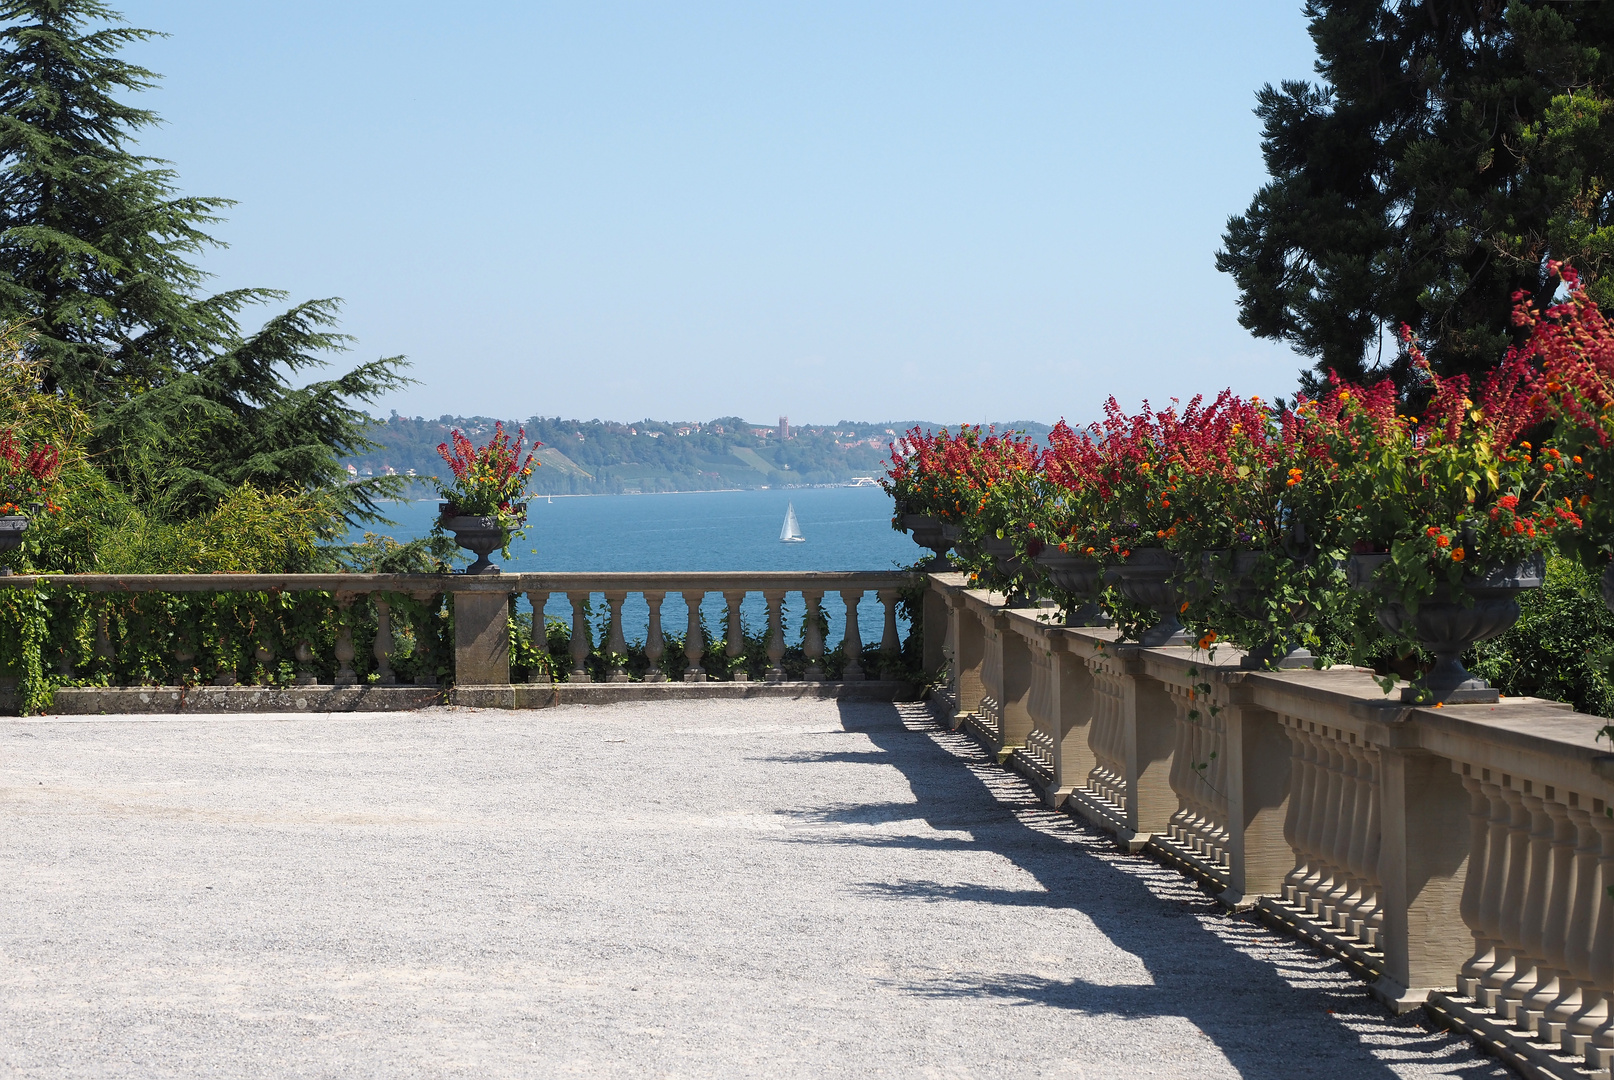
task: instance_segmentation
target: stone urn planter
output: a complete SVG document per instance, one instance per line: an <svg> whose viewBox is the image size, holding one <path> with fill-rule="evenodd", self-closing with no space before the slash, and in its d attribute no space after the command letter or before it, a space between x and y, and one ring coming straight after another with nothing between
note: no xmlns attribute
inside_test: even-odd
<svg viewBox="0 0 1614 1080"><path fill-rule="evenodd" d="M1123 595L1134 603L1152 610L1159 621L1140 635L1139 643L1147 647L1188 645L1187 634L1179 618L1182 600L1173 579L1181 566L1177 557L1161 548L1134 548L1127 560L1109 571L1110 576L1117 582Z"/></svg>
<svg viewBox="0 0 1614 1080"><path fill-rule="evenodd" d="M1222 549L1202 553L1202 570L1206 579L1217 584L1229 606L1249 618L1259 618L1258 602L1261 598L1255 580L1256 573L1267 558L1288 559L1293 557L1283 554L1273 555L1260 550ZM1315 656L1293 639L1281 637L1250 650L1241 661L1240 667L1252 670L1314 668ZM1305 608L1289 614L1296 618L1302 617L1307 613Z"/></svg>
<svg viewBox="0 0 1614 1080"><path fill-rule="evenodd" d="M24 533L29 526L30 518L24 515L0 515L0 552L16 550L21 545ZM8 568L0 568L0 575L10 575L14 572Z"/></svg>
<svg viewBox="0 0 1614 1080"><path fill-rule="evenodd" d="M488 558L493 552L501 550L506 540L506 533L496 517L462 515L454 514L450 503L440 503L441 523L444 529L454 534L457 544L479 556L463 572L468 575L497 574L502 570ZM524 505L512 508L519 512L524 509Z"/></svg>
<svg viewBox="0 0 1614 1080"><path fill-rule="evenodd" d="M1545 556L1539 553L1523 562L1467 575L1456 585L1441 581L1433 596L1420 601L1416 612L1409 612L1403 604L1393 601L1381 607L1377 618L1387 630L1409 637L1437 658L1432 670L1401 692L1403 702L1448 704L1495 703L1500 695L1488 683L1466 671L1461 662L1462 654L1475 643L1498 636L1510 628L1521 615L1517 597L1526 590L1542 587L1545 574ZM1390 558L1386 552L1352 555L1347 572L1351 586L1361 590L1370 590L1379 568Z"/></svg>
<svg viewBox="0 0 1614 1080"><path fill-rule="evenodd" d="M1025 559L1014 537L999 538L991 533L982 538L981 549L993 560L995 572L1008 587L1007 602L1010 607L1027 606L1033 598L1023 585Z"/></svg>
<svg viewBox="0 0 1614 1080"><path fill-rule="evenodd" d="M1035 564L1042 568L1053 587L1075 598L1077 603L1067 610L1065 622L1066 626L1108 626L1111 622L1096 601L1104 585L1104 568L1100 562L1086 556L1069 554L1053 548L1046 548L1034 557Z"/></svg>
<svg viewBox="0 0 1614 1080"><path fill-rule="evenodd" d="M954 537L949 535L950 527L928 515L905 513L899 519L904 530L910 533L916 544L933 552L935 556L921 568L927 572L943 572L952 570L952 565L946 554L952 545Z"/></svg>

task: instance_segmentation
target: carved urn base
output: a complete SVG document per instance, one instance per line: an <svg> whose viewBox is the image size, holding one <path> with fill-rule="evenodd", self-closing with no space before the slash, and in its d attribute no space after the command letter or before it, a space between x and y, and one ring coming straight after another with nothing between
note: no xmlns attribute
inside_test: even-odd
<svg viewBox="0 0 1614 1080"><path fill-rule="evenodd" d="M1117 582L1123 595L1134 603L1152 610L1159 620L1140 636L1139 643L1147 647L1188 645L1188 637L1179 617L1182 602L1173 578L1179 567L1179 559L1160 548L1136 548L1125 562L1110 571Z"/></svg>
<svg viewBox="0 0 1614 1080"><path fill-rule="evenodd" d="M0 516L0 552L15 550L21 546L23 534L28 529L30 518L22 515ZM9 568L0 568L0 575L9 576L14 572Z"/></svg>
<svg viewBox="0 0 1614 1080"><path fill-rule="evenodd" d="M1527 589L1539 588L1544 582L1545 560L1540 553L1526 562L1464 577L1457 586L1441 582L1433 596L1419 603L1414 613L1397 601L1381 606L1378 619L1387 630L1412 639L1437 658L1431 670L1401 693L1404 702L1432 704L1496 703L1500 694L1485 681L1467 672L1461 661L1462 654L1475 643L1493 638L1507 631L1521 616L1517 596ZM1386 557L1369 555L1352 558L1372 561L1352 566L1352 583L1362 588Z"/></svg>
<svg viewBox="0 0 1614 1080"><path fill-rule="evenodd" d="M921 568L926 572L944 572L954 569L946 554L952 544L952 537L948 536L949 526L928 515L906 513L901 516L902 527L909 532L916 544L933 552L933 557Z"/></svg>
<svg viewBox="0 0 1614 1080"><path fill-rule="evenodd" d="M1104 569L1101 563L1085 556L1073 555L1050 548L1043 550L1033 561L1045 571L1052 586L1074 598L1076 603L1067 609L1065 621L1066 626L1109 626L1112 622L1096 601L1103 586Z"/></svg>
<svg viewBox="0 0 1614 1080"><path fill-rule="evenodd" d="M1035 599L1024 587L1022 582L1025 565L1024 560L1013 538L1001 538L988 534L982 539L981 548L994 560L994 567L1001 582L1006 586L1008 607L1029 606Z"/></svg>
<svg viewBox="0 0 1614 1080"><path fill-rule="evenodd" d="M444 529L454 534L457 545L479 556L463 572L468 575L495 574L501 573L500 567L490 561L489 555L503 547L505 542L505 533L496 517L453 515L448 512L448 507L444 503L441 523Z"/></svg>
<svg viewBox="0 0 1614 1080"><path fill-rule="evenodd" d="M1230 607L1252 620L1260 617L1257 606L1262 596L1254 580L1265 559L1277 557L1260 550L1223 549L1203 553L1202 566L1205 577L1216 582ZM1315 667L1315 656L1293 637L1281 633L1275 637L1250 649L1240 663L1241 668L1249 670L1289 670ZM1303 618L1307 610L1303 609L1291 613L1292 618Z"/></svg>

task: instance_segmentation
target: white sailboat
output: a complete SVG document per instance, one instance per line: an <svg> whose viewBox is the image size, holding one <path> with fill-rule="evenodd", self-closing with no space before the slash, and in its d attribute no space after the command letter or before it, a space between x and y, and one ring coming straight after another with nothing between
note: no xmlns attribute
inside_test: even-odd
<svg viewBox="0 0 1614 1080"><path fill-rule="evenodd" d="M793 503L787 505L787 513L779 539L781 543L798 543L805 542L805 538L802 534L793 507Z"/></svg>

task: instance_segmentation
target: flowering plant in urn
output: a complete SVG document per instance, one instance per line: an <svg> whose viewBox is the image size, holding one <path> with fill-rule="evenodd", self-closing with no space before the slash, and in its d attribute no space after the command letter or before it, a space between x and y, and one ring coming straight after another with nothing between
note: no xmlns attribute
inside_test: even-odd
<svg viewBox="0 0 1614 1080"><path fill-rule="evenodd" d="M1604 573L1603 595L1614 607L1614 504L1607 478L1614 469L1614 330L1584 290L1574 269L1554 263L1548 269L1559 276L1568 293L1565 299L1540 312L1524 291L1515 294L1514 324L1530 329L1530 337L1517 355L1538 365L1541 375L1533 403L1543 404L1556 432L1550 444L1537 448L1521 443L1521 453L1535 452L1535 465L1557 478L1563 499L1584 519L1584 529L1559 539L1587 568Z"/></svg>
<svg viewBox="0 0 1614 1080"><path fill-rule="evenodd" d="M55 446L47 442L28 448L18 442L12 431L0 432L0 516L17 515L32 507L41 507L54 513L58 508L50 495L60 470L60 460Z"/></svg>
<svg viewBox="0 0 1614 1080"><path fill-rule="evenodd" d="M1343 480L1340 509L1342 533L1352 538L1357 556L1374 555L1371 577L1358 573L1358 583L1413 612L1439 589L1456 586L1496 569L1537 561L1548 546L1582 528L1581 514L1566 491L1571 457L1523 438L1547 419L1541 378L1521 351L1511 351L1502 364L1471 388L1467 376L1435 376L1406 328L1402 336L1413 367L1424 373L1427 401L1420 416L1400 414L1394 389L1388 381L1366 389L1336 382L1318 404L1319 410L1337 415L1320 447Z"/></svg>
<svg viewBox="0 0 1614 1080"><path fill-rule="evenodd" d="M442 502L439 526L454 532L460 545L477 553L480 558L467 569L467 574L496 571L487 556L497 548L508 558L510 540L519 533L526 521L526 484L538 462L530 451L522 458L526 435L522 429L512 441L500 422L496 423L493 435L485 445L477 447L457 429L451 432L452 450L447 442L439 445L438 452L453 471L452 484L437 483Z"/></svg>
<svg viewBox="0 0 1614 1080"><path fill-rule="evenodd" d="M11 430L0 432L0 552L13 552L21 546L24 532L30 527L28 513L43 510L53 514L60 509L52 496L60 474L60 458L56 447L47 441L29 448L19 443ZM13 571L9 567L0 569L0 574L8 575Z"/></svg>

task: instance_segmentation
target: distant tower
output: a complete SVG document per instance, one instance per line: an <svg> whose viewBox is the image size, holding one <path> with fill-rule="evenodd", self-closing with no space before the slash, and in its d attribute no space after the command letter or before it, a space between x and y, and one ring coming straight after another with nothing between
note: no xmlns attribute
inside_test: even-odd
<svg viewBox="0 0 1614 1080"><path fill-rule="evenodd" d="M780 416L778 424L778 434L781 442L790 438L790 429L788 417Z"/></svg>

